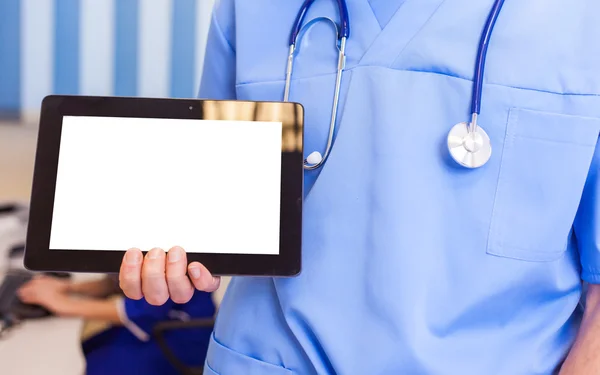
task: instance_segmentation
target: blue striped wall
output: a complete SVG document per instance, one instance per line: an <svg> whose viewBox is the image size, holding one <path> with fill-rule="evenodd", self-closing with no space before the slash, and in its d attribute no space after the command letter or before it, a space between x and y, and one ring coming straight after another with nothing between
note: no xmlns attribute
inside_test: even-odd
<svg viewBox="0 0 600 375"><path fill-rule="evenodd" d="M53 76L54 79L53 92L57 94L76 94L80 92L79 88L80 74L72 74L79 71L80 63L80 20L81 0L55 0L54 9L55 22L54 33L54 53Z"/></svg>
<svg viewBox="0 0 600 375"><path fill-rule="evenodd" d="M195 97L199 83L210 16L214 0L0 0L0 116L13 116L17 113L37 111L43 97L49 94L114 95L127 96L176 97Z"/></svg>
<svg viewBox="0 0 600 375"><path fill-rule="evenodd" d="M21 105L20 80L20 19L14 15L20 14L20 0L0 0L0 116L10 117L14 117Z"/></svg>
<svg viewBox="0 0 600 375"><path fill-rule="evenodd" d="M121 96L135 96L137 92L138 82L137 71L138 61L139 17L139 0L131 0L127 1L118 1L116 5L115 18L115 30L117 35L115 49L115 56L114 60L115 64L114 87L115 94Z"/></svg>

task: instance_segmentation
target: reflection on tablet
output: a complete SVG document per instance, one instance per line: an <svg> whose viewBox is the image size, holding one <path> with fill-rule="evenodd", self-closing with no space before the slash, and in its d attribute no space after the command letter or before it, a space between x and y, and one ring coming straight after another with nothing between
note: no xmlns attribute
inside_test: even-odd
<svg viewBox="0 0 600 375"><path fill-rule="evenodd" d="M107 117L65 116L63 120L49 249L78 250L121 250L136 246L145 250L154 247L169 248L177 244L190 252L240 254L278 254L280 240L281 150L300 148L301 134L285 123L268 120L270 111L277 110L277 105L249 103L247 115L236 112L236 118L223 120L226 109L205 101L204 120ZM211 111L222 111L213 117Z"/></svg>

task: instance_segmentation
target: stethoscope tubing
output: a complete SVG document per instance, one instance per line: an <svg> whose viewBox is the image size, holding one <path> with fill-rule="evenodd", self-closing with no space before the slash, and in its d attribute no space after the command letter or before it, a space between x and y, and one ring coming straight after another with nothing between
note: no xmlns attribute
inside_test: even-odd
<svg viewBox="0 0 600 375"><path fill-rule="evenodd" d="M483 89L484 75L489 44L493 30L505 0L495 0L495 2L484 27L479 46L478 51L474 76L474 84L472 98L471 113L479 115L481 110L482 93Z"/></svg>
<svg viewBox="0 0 600 375"><path fill-rule="evenodd" d="M297 44L298 37L301 32L306 14L310 8L314 3L315 0L305 0L298 13L291 31L289 42L289 47ZM350 35L350 29L349 14L346 1L344 0L336 0L340 19L340 24L338 36L339 41L343 38L348 39Z"/></svg>
<svg viewBox="0 0 600 375"><path fill-rule="evenodd" d="M495 0L486 22L479 43L475 65L471 103L471 121L455 125L451 130L448 136L449 147L453 158L460 164L468 168L476 168L486 163L491 153L491 144L489 138L483 129L478 128L477 121L481 111L484 77L487 55L491 36L505 0ZM339 50L336 79L327 144L323 155L317 152L312 153L319 155L318 162L309 162L310 156L304 163L304 169L313 170L321 167L329 155L334 141L342 78L345 67L346 53L346 43L350 33L350 25L347 5L345 0L336 0L340 21L339 25L330 18L318 17L305 24L304 20L309 9L314 4L315 0L305 0L297 15L290 34L289 49L284 92L284 101L289 101L291 82L293 71L294 57L302 37L303 31L310 28L314 24L323 20L331 22L336 30L337 36L336 46ZM457 137L464 137L464 142L483 142L472 151L473 146L460 146L461 142L457 143ZM477 152L482 153L487 156L477 162L465 162L465 160L477 160ZM461 126L468 134L462 135ZM464 151L459 151L456 147L464 147ZM468 158L463 157L466 151Z"/></svg>
<svg viewBox="0 0 600 375"><path fill-rule="evenodd" d="M317 17L300 27L297 33L293 31L294 43L289 46L289 50L287 62L285 86L284 91L284 101L288 102L289 100L295 53L297 52L297 47L301 42L303 33L315 24L322 21L326 21L332 25L336 32L336 46L338 50L338 59L335 86L330 121L329 132L325 152L320 156L317 162L310 162L308 159L304 161L304 170L314 170L320 168L325 162L328 157L333 146L335 132L341 91L341 86L346 60L346 46L347 38L340 35L340 29L335 21L326 17ZM302 20L304 16L299 16L297 19Z"/></svg>

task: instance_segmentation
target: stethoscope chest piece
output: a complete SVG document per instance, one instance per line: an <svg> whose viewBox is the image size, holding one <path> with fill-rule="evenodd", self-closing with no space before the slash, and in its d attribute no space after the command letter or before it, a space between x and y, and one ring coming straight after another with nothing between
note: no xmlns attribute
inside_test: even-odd
<svg viewBox="0 0 600 375"><path fill-rule="evenodd" d="M492 152L491 142L489 137L485 131L480 127L475 125L471 130L472 125L465 122L463 122L454 126L449 132L447 141L450 154L455 161L466 168L478 168L487 163L491 156Z"/></svg>

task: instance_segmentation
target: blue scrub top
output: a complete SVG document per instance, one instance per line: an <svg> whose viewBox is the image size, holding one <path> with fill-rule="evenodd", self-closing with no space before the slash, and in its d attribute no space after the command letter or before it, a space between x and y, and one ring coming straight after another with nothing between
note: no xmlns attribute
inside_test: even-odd
<svg viewBox="0 0 600 375"><path fill-rule="evenodd" d="M480 123L491 137L494 152L487 166L474 170L463 169L449 158L445 136L454 124L469 120L473 72L479 39L494 0L426 0L384 1L348 0L351 28L336 138L331 155L322 170L306 172L302 274L295 279L234 278L225 296L207 356L206 373L211 375L358 374L504 374L516 375L553 374L568 352L580 325L582 280L600 283L600 146L600 49L598 45L600 4L597 0L555 1L506 1L489 46ZM288 33L303 0L218 0L209 37L200 98L281 101L283 95ZM331 26L322 23L307 33L296 60L290 99L305 106L306 154L326 146L337 58ZM334 1L317 1L306 17L327 16L338 19Z"/></svg>

